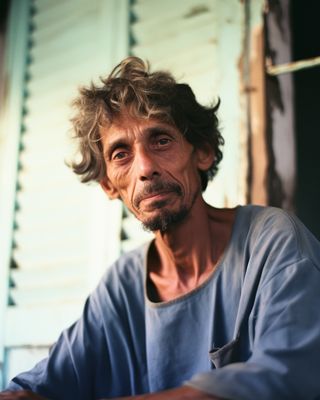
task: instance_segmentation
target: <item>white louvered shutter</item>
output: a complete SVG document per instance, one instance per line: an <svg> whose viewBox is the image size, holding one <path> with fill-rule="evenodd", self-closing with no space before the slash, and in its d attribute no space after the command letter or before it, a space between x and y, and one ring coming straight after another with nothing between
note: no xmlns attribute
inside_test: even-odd
<svg viewBox="0 0 320 400"><path fill-rule="evenodd" d="M61 330L79 316L85 299L103 271L120 252L120 239L121 205L117 202L110 203L100 188L81 184L64 162L75 152L68 134L70 128L69 119L71 115L70 103L77 93L77 88L82 84L86 85L109 72L116 62L127 55L128 29L127 25L128 11L126 0L70 0L66 1L48 0L34 0L32 4L29 24L30 28L21 135L11 271L11 286L9 290L10 305L7 310L5 337L5 344L8 354L9 377L23 367L23 359L37 358L37 354L30 356L30 351L22 349L32 346L37 348L51 345Z"/></svg>

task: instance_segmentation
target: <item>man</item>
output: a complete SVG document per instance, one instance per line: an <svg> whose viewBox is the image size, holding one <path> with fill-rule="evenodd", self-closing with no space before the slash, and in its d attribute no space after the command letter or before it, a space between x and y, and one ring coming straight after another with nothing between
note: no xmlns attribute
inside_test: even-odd
<svg viewBox="0 0 320 400"><path fill-rule="evenodd" d="M123 256L110 268L86 303L82 318L63 333L52 349L49 356L30 371L16 376L7 389L16 393L3 393L0 399L39 399L38 395L53 399L100 399L104 398L169 399L320 399L320 326L318 319L320 304L320 245L299 221L281 210L252 206L223 209L213 208L204 202L202 192L217 171L223 140L218 129L217 107L206 108L198 104L189 86L176 83L170 74L162 72L151 73L141 59L130 57L117 66L101 87L84 88L75 103L78 113L73 120L82 158L72 166L85 182L96 180L111 199L120 198L145 227L155 233L154 241Z"/></svg>

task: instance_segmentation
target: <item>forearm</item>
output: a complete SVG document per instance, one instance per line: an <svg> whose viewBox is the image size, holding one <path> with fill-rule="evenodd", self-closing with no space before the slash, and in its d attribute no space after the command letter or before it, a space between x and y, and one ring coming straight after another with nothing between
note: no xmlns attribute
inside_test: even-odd
<svg viewBox="0 0 320 400"><path fill-rule="evenodd" d="M187 386L181 386L181 387L160 392L154 393L135 396L131 396L118 398L114 398L113 400L128 400L132 399L139 400L189 400L187 399L194 400L222 400L222 399L209 394ZM100 399L103 400L105 399Z"/></svg>
<svg viewBox="0 0 320 400"><path fill-rule="evenodd" d="M46 400L46 399L28 390L21 390L23 391L8 392L10 391L1 392L0 395L0 400Z"/></svg>

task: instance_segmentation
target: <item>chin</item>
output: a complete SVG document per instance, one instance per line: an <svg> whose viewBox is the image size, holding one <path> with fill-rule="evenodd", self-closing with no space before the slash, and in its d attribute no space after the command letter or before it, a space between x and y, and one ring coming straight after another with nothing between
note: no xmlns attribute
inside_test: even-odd
<svg viewBox="0 0 320 400"><path fill-rule="evenodd" d="M184 221L189 213L189 209L186 207L181 207L181 209L177 211L174 211L166 209L158 210L158 214L153 217L146 218L145 220L140 220L145 230L154 232L157 231L165 232L176 225Z"/></svg>

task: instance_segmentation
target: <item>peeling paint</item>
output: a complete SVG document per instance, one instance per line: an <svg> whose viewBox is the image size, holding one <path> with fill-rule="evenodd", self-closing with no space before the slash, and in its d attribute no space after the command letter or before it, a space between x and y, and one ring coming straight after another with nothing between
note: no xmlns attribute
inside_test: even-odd
<svg viewBox="0 0 320 400"><path fill-rule="evenodd" d="M251 149L252 169L251 192L251 201L256 204L267 205L266 173L268 161L266 147L265 94L264 59L264 30L261 23L252 30L250 60L250 80L252 89L250 93L250 106L251 110L250 114L251 122Z"/></svg>
<svg viewBox="0 0 320 400"><path fill-rule="evenodd" d="M264 67L264 34L262 12L264 5L262 1L258 2L254 1L246 1L244 4L244 19L243 50L239 60L238 65L240 80L240 90L244 96L243 103L243 108L245 115L244 121L241 126L241 133L243 152L243 157L242 164L246 169L246 180L244 185L246 190L246 202L264 205L267 204L267 196L266 173L268 165L268 158L266 150L265 84Z"/></svg>
<svg viewBox="0 0 320 400"><path fill-rule="evenodd" d="M205 13L210 11L208 7L204 5L199 5L191 8L189 12L184 15L184 18L191 18L198 15Z"/></svg>
<svg viewBox="0 0 320 400"><path fill-rule="evenodd" d="M249 34L250 26L250 10L248 2L240 1L243 11L244 20L243 27L242 50L239 56L237 68L239 72L239 91L241 95L241 101L242 117L240 121L239 128L241 150L240 155L240 161L242 168L240 187L241 194L243 193L245 202L250 204L250 191L252 175L251 160L251 136L250 113L250 102L249 66L248 59L250 38Z"/></svg>

